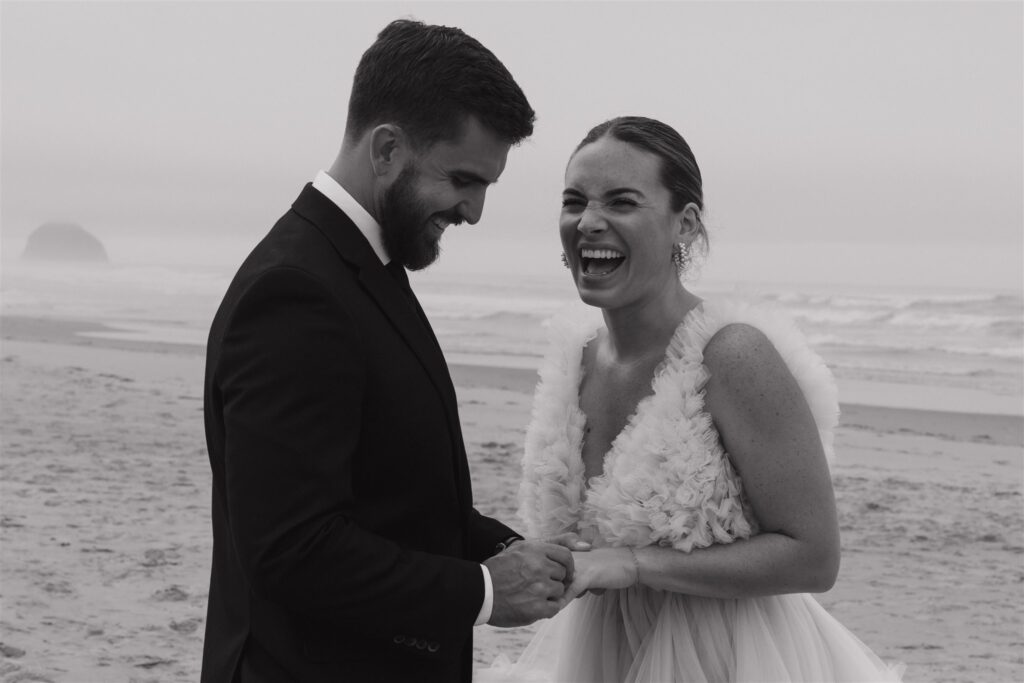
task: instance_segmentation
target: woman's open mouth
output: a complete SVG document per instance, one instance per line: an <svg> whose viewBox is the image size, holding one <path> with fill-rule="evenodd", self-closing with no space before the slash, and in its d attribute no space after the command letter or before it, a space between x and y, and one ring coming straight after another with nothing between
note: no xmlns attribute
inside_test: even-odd
<svg viewBox="0 0 1024 683"><path fill-rule="evenodd" d="M580 262L582 272L587 275L601 277L609 275L617 269L625 261L625 257L621 252L611 249L596 249L582 248L580 252Z"/></svg>

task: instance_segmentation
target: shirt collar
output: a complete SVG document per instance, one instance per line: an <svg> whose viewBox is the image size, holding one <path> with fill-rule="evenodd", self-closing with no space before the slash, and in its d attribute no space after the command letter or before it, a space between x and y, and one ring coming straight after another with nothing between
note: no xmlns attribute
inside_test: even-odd
<svg viewBox="0 0 1024 683"><path fill-rule="evenodd" d="M313 181L313 187L329 199L348 216L365 237L375 253L383 264L387 265L390 259L384 246L381 227L377 222L337 181L324 171L320 170Z"/></svg>

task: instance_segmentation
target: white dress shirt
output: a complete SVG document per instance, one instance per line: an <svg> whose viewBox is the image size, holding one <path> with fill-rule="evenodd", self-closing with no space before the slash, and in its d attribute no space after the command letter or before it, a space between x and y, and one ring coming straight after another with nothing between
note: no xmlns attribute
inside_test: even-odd
<svg viewBox="0 0 1024 683"><path fill-rule="evenodd" d="M322 169L317 174L313 181L313 187L319 191L336 205L347 215L366 238L374 251L385 266L391 261L383 244L382 229L375 219L334 179Z"/></svg>
<svg viewBox="0 0 1024 683"><path fill-rule="evenodd" d="M384 247L381 227L377 222L337 181L321 169L313 180L313 187L329 199L344 212L366 238L383 265L387 265L391 260ZM474 625L485 624L490 618L493 608L493 587L488 568L481 564L485 587L484 600Z"/></svg>

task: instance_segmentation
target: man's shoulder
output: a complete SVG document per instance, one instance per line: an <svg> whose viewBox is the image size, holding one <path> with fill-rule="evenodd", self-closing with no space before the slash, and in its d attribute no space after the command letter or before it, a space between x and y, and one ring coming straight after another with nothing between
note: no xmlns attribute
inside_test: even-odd
<svg viewBox="0 0 1024 683"><path fill-rule="evenodd" d="M293 211L289 211L279 219L271 229L255 246L239 268L235 279L258 277L267 271L283 268L293 268L305 271L319 278L332 279L351 271L346 262L336 250L333 244L318 227Z"/></svg>
<svg viewBox="0 0 1024 683"><path fill-rule="evenodd" d="M267 295L278 289L288 289L289 283L300 289L318 289L337 297L348 298L349 294L358 288L356 270L338 255L330 241L325 238L321 232L298 216L285 214L252 249L237 270L226 289L217 317L229 317L242 300L257 292Z"/></svg>

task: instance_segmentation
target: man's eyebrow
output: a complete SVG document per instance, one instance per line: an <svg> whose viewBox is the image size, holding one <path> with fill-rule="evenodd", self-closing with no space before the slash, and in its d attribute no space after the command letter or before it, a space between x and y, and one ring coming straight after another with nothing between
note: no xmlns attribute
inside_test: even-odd
<svg viewBox="0 0 1024 683"><path fill-rule="evenodd" d="M450 172L450 175L456 176L463 180L485 185L491 185L497 183L499 179L489 180L472 171L456 169Z"/></svg>

